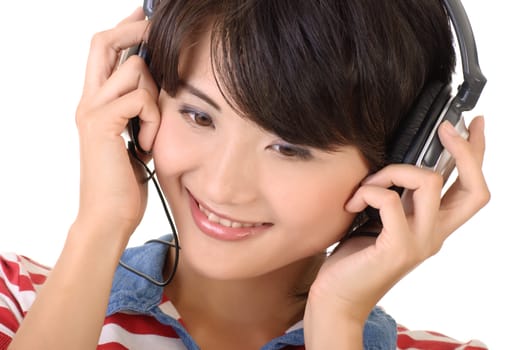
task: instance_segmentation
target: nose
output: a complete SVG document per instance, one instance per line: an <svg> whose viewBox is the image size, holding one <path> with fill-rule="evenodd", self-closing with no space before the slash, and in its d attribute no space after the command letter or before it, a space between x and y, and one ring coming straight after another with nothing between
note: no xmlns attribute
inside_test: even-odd
<svg viewBox="0 0 523 350"><path fill-rule="evenodd" d="M217 204L232 205L237 205L250 203L254 201L258 192L257 171L257 160L255 148L247 142L242 142L239 140L231 140L214 148L206 163L205 179L202 179L207 199Z"/></svg>

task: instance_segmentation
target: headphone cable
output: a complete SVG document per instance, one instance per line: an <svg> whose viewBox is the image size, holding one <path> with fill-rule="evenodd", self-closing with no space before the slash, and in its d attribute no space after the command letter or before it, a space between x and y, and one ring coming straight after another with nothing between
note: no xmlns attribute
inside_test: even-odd
<svg viewBox="0 0 523 350"><path fill-rule="evenodd" d="M128 149L133 158L146 170L148 176L145 180L145 182L152 180L153 183L160 199L165 213L173 234L174 242L157 239L152 239L145 242L147 243L158 243L173 247L175 248L176 254L172 270L167 279L163 281L159 281L152 277L136 269L125 263L120 258L119 265L131 272L143 278L157 286L163 287L169 284L172 280L176 272L179 260L179 252L180 248L178 236L174 221L169 211L167 203L155 176L155 171L150 170L143 160L138 157L133 141L128 141Z"/></svg>

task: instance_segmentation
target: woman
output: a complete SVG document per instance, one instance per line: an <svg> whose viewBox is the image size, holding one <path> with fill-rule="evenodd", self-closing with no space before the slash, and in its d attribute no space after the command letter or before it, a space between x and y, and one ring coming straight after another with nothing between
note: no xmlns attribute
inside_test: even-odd
<svg viewBox="0 0 523 350"><path fill-rule="evenodd" d="M395 348L397 323L375 304L405 274L438 251L446 238L488 202L489 194L481 170L484 146L482 117L471 121L468 141L460 137L448 122L437 131L444 146L456 160L459 177L442 198L443 176L407 164L387 164L399 125L428 81L449 82L455 61L447 15L440 1L233 1L161 1L149 25L140 9L112 29L93 36L83 94L77 110L81 165L79 210L56 266L16 318L15 307L5 309L3 341L12 348L105 349L135 348L270 349L305 346L309 349ZM146 173L128 152L121 135L132 117L140 117L139 142L142 161L154 160L155 171L176 223L180 243L171 248L156 244L125 250L129 238L139 223L146 207ZM383 226L377 238L357 235L361 213L369 206L377 208ZM151 65L134 55L117 68L120 51L146 40ZM159 286L118 266L119 260L158 280L177 272L166 286ZM408 211L391 185L409 189ZM334 254L327 257L326 250L341 240Z"/></svg>

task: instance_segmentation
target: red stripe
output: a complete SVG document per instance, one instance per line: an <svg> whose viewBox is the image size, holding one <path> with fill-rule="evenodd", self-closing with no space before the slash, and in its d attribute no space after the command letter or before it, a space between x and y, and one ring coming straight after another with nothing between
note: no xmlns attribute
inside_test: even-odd
<svg viewBox="0 0 523 350"><path fill-rule="evenodd" d="M16 318L10 310L4 307L0 307L0 316L1 324L13 332L15 332L18 330L19 324L18 320Z"/></svg>
<svg viewBox="0 0 523 350"><path fill-rule="evenodd" d="M0 350L6 350L11 342L12 339L8 336L4 334L0 333Z"/></svg>
<svg viewBox="0 0 523 350"><path fill-rule="evenodd" d="M180 338L176 332L171 326L165 325L157 321L154 317L145 315L134 315L122 313L117 313L106 318L104 324L115 324L134 334L145 334L156 335L173 338Z"/></svg>
<svg viewBox="0 0 523 350"><path fill-rule="evenodd" d="M415 339L411 337L407 334L403 333L404 334L398 334L397 345L399 349L413 349L436 350L454 350L465 345L464 350L484 350L487 348L474 346L466 345L468 343L458 343L452 339L448 338L448 343L447 341L425 340L421 340Z"/></svg>
<svg viewBox="0 0 523 350"><path fill-rule="evenodd" d="M110 342L112 343L101 344L103 345L98 345L97 348L99 350L128 350L128 348L120 344L115 342Z"/></svg>
<svg viewBox="0 0 523 350"><path fill-rule="evenodd" d="M446 350L452 350L456 349L459 345L452 343L430 340L420 340L411 338L408 334L399 334L397 340L397 346L401 349L407 349L411 348L415 349Z"/></svg>
<svg viewBox="0 0 523 350"><path fill-rule="evenodd" d="M0 258L0 263L1 263L0 267L5 275L8 281L12 284L18 286L20 291L30 291L34 290L32 282L29 277L24 275L20 275L20 267L17 262L13 262Z"/></svg>
<svg viewBox="0 0 523 350"><path fill-rule="evenodd" d="M3 300L9 300L14 306L20 314L25 315L26 310L22 310L22 308L18 301L11 291L8 288L4 280L0 278L0 304L3 304ZM10 313L13 318L12 311L7 308L7 305L1 305L0 308L0 320L4 320L7 316L6 311ZM6 323L6 326L13 330L18 328L11 328ZM18 321L15 322L18 324ZM10 323L13 324L15 323Z"/></svg>
<svg viewBox="0 0 523 350"><path fill-rule="evenodd" d="M40 274L28 272L30 278L33 283L34 286L34 284L38 285L42 285L45 281L47 277L48 276Z"/></svg>

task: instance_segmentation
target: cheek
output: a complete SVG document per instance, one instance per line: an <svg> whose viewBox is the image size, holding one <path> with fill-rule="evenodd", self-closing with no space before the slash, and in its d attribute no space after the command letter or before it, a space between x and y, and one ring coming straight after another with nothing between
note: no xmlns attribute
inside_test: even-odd
<svg viewBox="0 0 523 350"><path fill-rule="evenodd" d="M338 182L336 178L325 177L313 181L309 178L305 183L299 179L279 188L274 189L280 199L273 202L278 203L276 210L278 217L287 232L300 236L300 240L305 246L304 248L316 251L325 249L342 238L354 218L354 214L350 214L344 210L344 206L359 182L347 183L347 179Z"/></svg>
<svg viewBox="0 0 523 350"><path fill-rule="evenodd" d="M196 147L187 147L195 142L190 139L191 134L184 131L183 127L175 117L163 117L159 130L156 136L153 152L154 163L156 171L160 174L171 176L175 175L192 167L194 160L198 157L195 153Z"/></svg>

